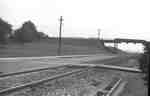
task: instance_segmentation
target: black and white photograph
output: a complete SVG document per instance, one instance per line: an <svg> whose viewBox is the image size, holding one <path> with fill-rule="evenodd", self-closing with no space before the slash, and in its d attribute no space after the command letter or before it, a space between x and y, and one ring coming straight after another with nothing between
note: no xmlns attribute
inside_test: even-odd
<svg viewBox="0 0 150 96"><path fill-rule="evenodd" d="M149 92L149 75L150 53L150 0L0 0L0 96L148 96Z"/></svg>

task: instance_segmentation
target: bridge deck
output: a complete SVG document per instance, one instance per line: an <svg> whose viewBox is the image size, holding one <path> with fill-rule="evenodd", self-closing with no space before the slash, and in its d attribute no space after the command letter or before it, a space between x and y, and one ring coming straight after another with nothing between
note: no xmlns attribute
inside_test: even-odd
<svg viewBox="0 0 150 96"><path fill-rule="evenodd" d="M109 39L104 39L103 42L108 43L120 43L124 42L129 43L142 43L143 44L147 42L145 40L133 39L125 39L117 38L113 40Z"/></svg>

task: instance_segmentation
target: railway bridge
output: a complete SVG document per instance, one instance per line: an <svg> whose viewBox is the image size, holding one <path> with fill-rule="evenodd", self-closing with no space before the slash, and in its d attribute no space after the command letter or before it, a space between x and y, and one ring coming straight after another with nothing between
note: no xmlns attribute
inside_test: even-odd
<svg viewBox="0 0 150 96"><path fill-rule="evenodd" d="M134 39L125 39L121 38L117 38L113 40L109 39L105 39L101 40L104 42L102 43L114 43L114 47L117 48L118 48L118 43L136 43L134 44L139 43L144 45L148 42L144 40Z"/></svg>

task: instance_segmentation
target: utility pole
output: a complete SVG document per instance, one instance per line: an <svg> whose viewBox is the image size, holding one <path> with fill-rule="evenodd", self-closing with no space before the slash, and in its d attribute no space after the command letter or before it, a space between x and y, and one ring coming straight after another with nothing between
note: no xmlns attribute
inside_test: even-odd
<svg viewBox="0 0 150 96"><path fill-rule="evenodd" d="M61 15L59 21L60 22L59 31L59 36L58 49L58 55L61 55L61 41L62 29L62 25L63 17Z"/></svg>
<svg viewBox="0 0 150 96"><path fill-rule="evenodd" d="M100 33L101 29L98 29L98 40L100 40Z"/></svg>

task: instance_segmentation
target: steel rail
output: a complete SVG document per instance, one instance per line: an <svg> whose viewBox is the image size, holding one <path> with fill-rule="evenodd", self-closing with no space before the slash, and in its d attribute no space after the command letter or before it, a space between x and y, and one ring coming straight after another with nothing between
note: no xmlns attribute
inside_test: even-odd
<svg viewBox="0 0 150 96"><path fill-rule="evenodd" d="M83 72L87 70L89 68L84 68L86 69L77 69L73 71L64 73L62 74L58 74L50 77L35 81L33 81L29 83L24 84L19 86L8 88L0 91L0 95L3 94L8 94L12 92L16 91L29 87L44 83L49 81L61 78L67 76L77 73Z"/></svg>
<svg viewBox="0 0 150 96"><path fill-rule="evenodd" d="M77 64L79 65L75 64L71 64L67 66L78 66L85 67L98 68L110 70L122 71L127 72L139 73L143 73L142 72L140 69L134 68L125 67L117 66L110 65L100 64L86 64L82 63L84 64Z"/></svg>
<svg viewBox="0 0 150 96"><path fill-rule="evenodd" d="M111 91L107 91L109 92L105 95L107 96L111 96L111 95L114 91L120 84L122 80L123 79L119 79L110 90Z"/></svg>
<svg viewBox="0 0 150 96"><path fill-rule="evenodd" d="M12 76L24 74L35 72L43 71L46 70L59 68L67 66L65 65L59 65L61 66L49 67L39 68L27 70L22 71L18 72L6 73L3 74L3 73L0 74L0 78L3 77Z"/></svg>
<svg viewBox="0 0 150 96"><path fill-rule="evenodd" d="M59 58L63 58L67 57L65 58L70 57L78 57L83 56L81 57L87 56L91 56L95 54L88 54L86 55L70 55L56 56L46 56L32 57L12 57L4 58L0 58L0 62L2 60L6 61L7 60L28 60L41 59L48 59Z"/></svg>

